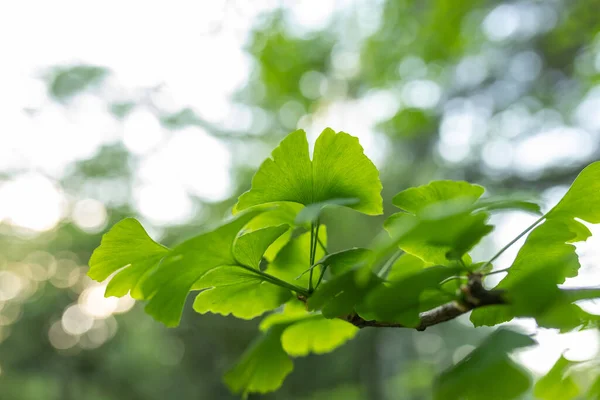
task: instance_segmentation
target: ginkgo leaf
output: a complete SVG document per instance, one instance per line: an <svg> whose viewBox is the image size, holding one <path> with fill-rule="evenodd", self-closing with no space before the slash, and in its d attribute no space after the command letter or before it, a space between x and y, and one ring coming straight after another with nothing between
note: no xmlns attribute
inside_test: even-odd
<svg viewBox="0 0 600 400"><path fill-rule="evenodd" d="M420 258L426 262L441 265L447 264L449 260L458 259L462 257L484 237L492 231L493 227L487 224L488 215L484 213L472 213L460 210L439 217L426 215L419 217L411 214L403 213L394 214L386 220L385 228L397 242L399 247L406 252Z"/></svg>
<svg viewBox="0 0 600 400"><path fill-rule="evenodd" d="M600 160L587 166L577 177L566 194L561 200L547 215L547 219L568 219L579 218L590 223L600 223L600 186Z"/></svg>
<svg viewBox="0 0 600 400"><path fill-rule="evenodd" d="M510 305L487 307L474 310L471 315L471 320L475 326L488 325L493 325L510 320L517 315L534 317L541 314L559 293L557 284L564 282L565 278L575 276L579 268L579 261L573 245L567 243L578 234L570 230L571 224L550 220L545 222L532 231L517 255L506 278L501 281L497 288L506 290L511 298Z"/></svg>
<svg viewBox="0 0 600 400"><path fill-rule="evenodd" d="M580 392L579 388L572 377L569 374L569 368L577 364L561 356L549 372L536 383L534 387L534 396L539 399L548 400L569 400L577 398Z"/></svg>
<svg viewBox="0 0 600 400"><path fill-rule="evenodd" d="M504 329L499 329L486 338L483 343L458 363L440 375L436 380L434 387L434 399L439 400L455 399L474 400L509 400L518 398L530 388L531 379L527 371L509 358L509 353L517 349L533 345L535 341L528 336L512 331Z"/></svg>
<svg viewBox="0 0 600 400"><path fill-rule="evenodd" d="M419 313L423 310L421 303L423 293L428 290L441 290L440 285L445 279L460 273L461 269L439 266L422 269L386 285L381 285L369 292L357 307L357 311L364 320L375 320L389 322L400 323L408 327L417 327L420 322ZM441 293L445 295L437 298L443 303L453 300L451 296ZM438 306L438 304L431 304L431 296L426 308Z"/></svg>
<svg viewBox="0 0 600 400"><path fill-rule="evenodd" d="M274 227L282 225L287 225L291 227L274 241L264 253L263 255L266 260L272 261L280 250L287 244L292 237L293 230L292 226L295 224L295 220L298 214L303 208L301 204L290 202L278 202L270 205L270 207L250 221L244 228L242 234L252 231L269 227Z"/></svg>
<svg viewBox="0 0 600 400"><path fill-rule="evenodd" d="M99 282L104 280L114 273L118 271L107 285L106 296L123 296L131 291L132 296L138 299L144 298L138 286L144 275L157 266L159 262L170 251L166 247L152 240L138 221L132 218L127 218L117 223L103 236L100 246L94 250L89 262L90 268L88 272L89 277Z"/></svg>
<svg viewBox="0 0 600 400"><path fill-rule="evenodd" d="M525 277L539 269L546 269L545 282L551 277L555 280L547 284L544 293L535 293L538 299L559 294L553 287L557 284L563 283L566 278L576 276L580 267L575 248L571 243L585 240L592 234L587 227L574 218L579 218L592 223L600 222L600 208L596 206L600 201L600 162L596 162L585 168L578 176L565 196L546 216L546 221L531 232L510 268L508 274L496 287L500 289L510 290L514 286L521 286L523 291L532 292L521 281ZM518 310L508 305L477 309L472 312L471 319L475 326L493 325L510 320L515 316L536 316L525 313L522 308ZM568 309L578 311L573 307L568 307L562 302L559 308L564 310L559 315L553 310L553 324L557 322L556 318L562 316L563 325L559 328L567 328L573 320L569 315ZM513 291L513 297L518 298L526 293L518 294L518 288ZM548 269L548 266L553 266L554 270ZM584 198L585 205L581 202Z"/></svg>
<svg viewBox="0 0 600 400"><path fill-rule="evenodd" d="M234 213L255 205L283 201L297 202L306 206L335 199L358 199L357 203L347 204L348 207L366 214L375 215L382 213L382 201L380 193L382 188L377 169L364 154L358 139L343 132L336 133L330 129L325 129L315 143L313 161L309 156L308 142L304 130L295 131L287 136L272 153L272 157L264 161L254 176L251 189L240 197L234 209Z"/></svg>
<svg viewBox="0 0 600 400"><path fill-rule="evenodd" d="M310 318L296 322L285 329L281 338L283 349L291 356L297 357L309 355L309 353L322 354L330 352L342 345L355 336L359 330L356 326L340 319L326 319L319 315Z"/></svg>
<svg viewBox="0 0 600 400"><path fill-rule="evenodd" d="M176 326L179 322L184 304L189 292L197 281L208 271L219 266L228 266L238 264L233 255L232 246L240 230L253 218L261 212L261 210L252 210L240 215L216 229L187 240L174 248L168 256L164 258L158 268L144 280L143 285L144 291L150 299L145 309L154 318L168 326Z"/></svg>
<svg viewBox="0 0 600 400"><path fill-rule="evenodd" d="M255 269L259 269L260 262L264 254L274 241L279 238L282 234L288 230L289 226L287 225L280 225L278 226L272 226L245 233L237 237L233 245L233 254L238 263Z"/></svg>
<svg viewBox="0 0 600 400"><path fill-rule="evenodd" d="M307 312L305 303L296 298L291 298L284 306L282 310L270 314L263 318L259 326L260 331L265 332L273 326L280 324L288 324L308 318L311 318L316 314Z"/></svg>
<svg viewBox="0 0 600 400"><path fill-rule="evenodd" d="M473 204L482 196L485 190L482 186L476 185L463 181L452 181L446 180L444 181L433 181L426 185L410 188L403 191L394 196L392 203L397 207L407 212L417 215L431 205L452 200L463 200L467 203Z"/></svg>
<svg viewBox="0 0 600 400"><path fill-rule="evenodd" d="M278 307L291 298L290 290L283 288L265 280L265 278L237 266L223 266L210 270L198 281L194 285L194 289L208 289L201 292L194 301L194 310L202 314L209 312L225 315L231 314L237 318L252 319Z"/></svg>
<svg viewBox="0 0 600 400"><path fill-rule="evenodd" d="M288 324L279 324L273 326L260 336L246 351L238 362L224 377L225 382L232 392L245 394L254 392L259 393L265 393L273 391L279 388L285 378L293 369L293 363L289 356L283 349L281 342L281 336Z"/></svg>

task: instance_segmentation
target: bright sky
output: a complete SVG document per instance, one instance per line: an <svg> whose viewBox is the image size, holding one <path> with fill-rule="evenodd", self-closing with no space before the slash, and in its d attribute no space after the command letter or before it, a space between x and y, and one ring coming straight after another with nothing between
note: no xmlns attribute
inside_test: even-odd
<svg viewBox="0 0 600 400"><path fill-rule="evenodd" d="M279 5L279 1L260 0L224 2L204 0L176 0L168 2L107 0L100 5L76 0L20 0L0 4L0 45L4 61L0 67L0 105L2 125L0 133L0 171L24 171L11 182L0 184L0 219L38 232L50 229L67 215L86 231L102 230L106 219L105 206L96 199L69 199L54 182L71 162L92 156L102 144L121 141L142 160L136 174L135 204L147 219L159 225L183 221L192 213L190 194L209 200L220 200L230 194L229 170L233 158L226 146L197 127L174 133L165 131L150 113L135 110L122 124L114 121L105 110L105 104L93 95L82 95L68 108L51 103L40 78L49 66L87 63L110 67L113 73L108 83L109 95L117 99L122 95L115 88L135 89L163 83L165 89L157 100L164 109L175 111L191 104L206 119L219 125L234 112L229 98L248 78L252 60L241 50L255 15ZM594 112L600 101L600 90L591 91L575 113L580 128L567 128L550 113L535 117L515 105L492 119L481 105L467 99L445 106L441 129L440 155L449 162L459 162L469 153L471 142L481 140L481 131L499 129L509 134L490 141L484 149L488 166L499 169L516 167L530 175L549 163L561 164L591 152L597 147L600 121ZM379 163L386 142L372 134L373 124L394 114L402 106L433 108L440 102L441 89L435 81L425 79L426 67L420 59L408 55L399 67L401 73L412 74L409 82L393 91L371 92L361 100L336 102L316 116L307 131L313 136L326 125L358 135L369 154ZM539 372L546 370L562 351L569 349L573 357L591 356L599 349L596 332L565 335L543 330L538 336L542 346L519 356L532 369ZM298 33L326 25L336 8L367 4L364 0L318 1L287 1L292 6L291 24ZM503 40L524 30L518 9L510 5L493 11L484 22L482 29L491 41ZM600 263L599 240L581 245L583 272L578 284L600 283L600 276L589 268ZM500 223L495 239L500 246L530 223L523 215L510 215ZM456 80L467 85L471 79L484 79L471 71L485 71L485 59L467 56L458 66ZM517 80L536 79L526 71L535 71L536 54L522 54L511 63L511 72ZM63 325L87 310L103 313L95 288L85 296L82 304L66 311ZM554 122L539 134L523 139L516 147L508 143L534 119ZM342 75L356 72L357 54L346 53L335 56ZM497 262L504 267L515 254L512 250ZM22 111L26 108L40 110L33 117ZM365 25L365 31L376 29L377 22ZM114 302L105 307L111 310L118 306ZM87 304L95 298L96 309ZM551 21L549 14L539 21ZM94 326L91 318L87 330Z"/></svg>

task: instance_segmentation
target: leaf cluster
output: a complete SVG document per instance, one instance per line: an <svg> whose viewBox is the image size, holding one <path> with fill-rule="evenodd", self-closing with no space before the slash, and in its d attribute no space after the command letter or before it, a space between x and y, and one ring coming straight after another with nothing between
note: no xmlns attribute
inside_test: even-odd
<svg viewBox="0 0 600 400"><path fill-rule="evenodd" d="M113 226L91 257L89 276L98 281L109 279L106 296L130 296L145 301L148 314L168 326L178 326L187 296L196 292L193 309L201 314L211 312L249 320L269 313L260 324L261 334L224 378L227 385L235 393L267 392L276 390L293 368L292 358L332 351L356 335L361 326L390 326L423 329L472 310L471 319L475 325L496 325L516 317L534 317L539 326L557 328L563 331L596 327L598 318L582 310L575 302L600 296L600 289L566 289L558 286L578 274L579 264L573 243L585 240L592 234L583 222L600 223L600 161L585 168L561 201L543 216L538 205L524 198L488 196L483 187L463 181L436 181L398 193L391 203L400 210L385 220L386 233L367 248L353 248L333 253L327 252L327 227L320 221L329 208L345 207L367 215L382 215L381 184L377 168L365 155L356 137L327 129L317 138L311 158L305 131L290 133L256 171L250 190L240 196L230 219L170 249L152 240L138 221L129 217ZM515 399L531 387L531 377L508 356L510 352L535 343L529 336L503 329L495 332L465 359L438 377L435 387L435 398ZM515 209L538 214L541 218L518 237L530 233L506 276L494 290L485 289L481 284L496 258L515 241L504 247L490 261L474 261L469 252L494 229L489 219L492 213ZM552 393L554 380L550 376L539 381L535 393ZM494 377L494 383L483 390L472 384Z"/></svg>

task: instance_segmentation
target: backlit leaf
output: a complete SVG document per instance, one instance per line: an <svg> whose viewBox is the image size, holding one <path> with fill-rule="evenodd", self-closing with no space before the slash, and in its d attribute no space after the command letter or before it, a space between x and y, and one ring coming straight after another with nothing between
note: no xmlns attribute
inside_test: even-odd
<svg viewBox="0 0 600 400"><path fill-rule="evenodd" d="M462 181L447 181L433 181L426 185L407 189L397 194L392 201L395 206L407 212L417 215L429 206L441 202L445 202L451 200L463 200L468 203L474 203L484 193L485 189L481 186Z"/></svg>
<svg viewBox="0 0 600 400"><path fill-rule="evenodd" d="M512 290L516 305L511 307L507 306L496 306L474 310L471 315L471 320L476 326L493 325L510 320L516 315L537 317L539 323L562 324L557 328L568 329L578 317L588 318L585 313L579 312L579 308L568 306L559 295L556 285L564 282L566 278L576 276L580 265L572 243L586 240L591 234L587 227L574 218L579 218L592 223L600 223L600 161L588 166L580 173L567 193L559 203L547 214L546 221L533 230L520 250L507 275L498 285L499 289ZM535 274L540 268L545 270L542 281L544 285L539 293L533 292L530 286L522 281L531 273ZM552 319L542 322L543 314L538 311L535 315L530 315L533 310L532 305L527 301L517 301L521 295L527 297L528 293L532 293ZM559 304L554 308L548 309L547 304ZM562 310L559 314L557 310Z"/></svg>
<svg viewBox="0 0 600 400"><path fill-rule="evenodd" d="M208 289L201 292L194 301L194 310L202 314L209 312L225 315L231 314L237 318L248 319L254 318L278 307L287 301L292 296L289 290L265 281L265 279L238 266L224 266L209 270L200 280L194 284L194 289Z"/></svg>
<svg viewBox="0 0 600 400"><path fill-rule="evenodd" d="M255 269L259 269L260 262L264 254L274 241L279 238L282 234L288 230L289 226L287 225L280 225L278 226L268 227L245 233L237 237L233 245L233 254L238 263Z"/></svg>
<svg viewBox="0 0 600 400"><path fill-rule="evenodd" d="M286 328L281 338L283 349L290 355L296 357L309 355L309 353L322 354L327 353L332 351L354 337L360 329L355 326L340 319L326 319L321 316L317 315L316 316L297 322Z"/></svg>
<svg viewBox="0 0 600 400"><path fill-rule="evenodd" d="M119 271L108 284L106 291L106 296L124 296L130 291L135 298L142 299L143 295L138 285L145 274L157 266L160 260L169 253L169 249L152 240L138 221L132 218L127 218L117 223L103 236L101 244L93 253L89 262L90 268L88 272L89 277L99 282L106 279L115 272Z"/></svg>
<svg viewBox="0 0 600 400"><path fill-rule="evenodd" d="M233 255L232 246L237 235L244 225L261 212L261 210L252 210L236 217L213 231L207 232L190 239L173 248L162 260L158 267L154 269L147 274L141 284L141 289L144 295L144 299L150 299L145 310L156 319L168 326L178 325L187 295L195 283L208 271L219 266L235 265L236 261ZM130 242L121 243L134 251L137 247Z"/></svg>
<svg viewBox="0 0 600 400"><path fill-rule="evenodd" d="M325 129L315 143L314 156L312 162L309 156L308 142L304 131L298 130L288 135L272 153L272 157L265 160L256 173L252 181L252 189L241 195L234 209L235 213L255 205L283 201L297 202L306 206L336 199L355 199L359 201L346 206L366 214L374 215L382 213L381 184L378 171L371 161L365 156L357 138L351 136L343 132L336 133L330 129Z"/></svg>

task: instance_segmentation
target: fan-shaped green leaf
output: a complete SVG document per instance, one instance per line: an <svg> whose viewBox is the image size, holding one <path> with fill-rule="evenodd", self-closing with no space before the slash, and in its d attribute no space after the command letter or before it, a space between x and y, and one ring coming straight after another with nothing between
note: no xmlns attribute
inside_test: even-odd
<svg viewBox="0 0 600 400"><path fill-rule="evenodd" d="M520 281L529 274L541 269L546 269L544 292L535 294L537 299L548 298L559 294L555 287L567 278L576 276L579 269L579 263L575 248L571 243L586 240L591 234L588 228L574 218L579 218L592 223L600 223L600 162L596 162L585 168L578 176L565 196L546 216L546 221L531 232L512 265L506 277L498 284L498 288L511 290L515 299L532 292L531 289ZM474 310L470 319L476 326L485 325L493 325L510 320L517 315L527 315L522 306L496 306ZM573 322L573 316L569 317L568 309L574 310L575 308L566 306L562 299L558 298L560 307L552 309L553 325L560 321L561 329L569 326L568 321ZM538 322L542 322L541 315L530 315L538 318ZM521 286L523 293L518 293L518 289L513 286ZM548 282L549 277L553 277L554 282ZM563 310L560 314L555 310ZM547 267L553 266L553 270ZM530 313L532 309L526 309Z"/></svg>
<svg viewBox="0 0 600 400"><path fill-rule="evenodd" d="M237 266L223 266L208 271L199 281L194 284L194 289L208 289L201 292L194 301L194 310L202 314L209 312L225 315L231 314L236 317L244 319L252 319L285 303L291 296L290 290L281 287L267 281L261 276Z"/></svg>
<svg viewBox="0 0 600 400"><path fill-rule="evenodd" d="M342 345L355 336L359 329L355 326L347 322L340 319L326 319L321 316L317 315L314 317L293 323L292 325L285 329L281 338L283 349L290 355L296 357L309 355L309 353L322 354L330 352Z"/></svg>
<svg viewBox="0 0 600 400"><path fill-rule="evenodd" d="M115 272L119 271L110 281L106 290L106 296L124 296L130 291L135 298L140 299L144 296L138 286L144 275L157 266L160 260L169 253L169 249L152 240L138 221L132 218L127 218L117 223L103 237L100 246L94 250L89 262L90 268L87 275L97 281L103 281Z"/></svg>
<svg viewBox="0 0 600 400"><path fill-rule="evenodd" d="M145 310L156 319L168 326L176 326L179 322L184 304L188 294L194 285L207 271L220 266L228 266L237 264L233 254L232 247L239 231L253 218L261 212L261 210L252 210L238 216L227 223L214 230L192 238L175 247L168 256L164 258L158 269L146 278L143 283L144 292L150 299Z"/></svg>
<svg viewBox="0 0 600 400"><path fill-rule="evenodd" d="M446 180L444 181L433 181L426 185L407 189L397 194L392 201L395 206L407 212L417 215L430 206L441 202L445 202L453 200L460 200L465 202L465 204L472 204L479 199L485 190L482 186L476 185L463 181L452 181Z"/></svg>
<svg viewBox="0 0 600 400"><path fill-rule="evenodd" d="M590 223L600 223L600 160L586 167L577 177L566 194L562 199L547 215L547 219L568 219L579 218Z"/></svg>
<svg viewBox="0 0 600 400"><path fill-rule="evenodd" d="M394 214L386 220L385 227L393 238L397 241L400 248L406 252L420 258L426 262L441 265L447 264L449 260L460 259L485 236L492 231L493 227L487 224L488 215L484 213L477 213L473 214L468 211L453 211L445 215L426 218L424 214L420 217L405 213Z"/></svg>
<svg viewBox="0 0 600 400"><path fill-rule="evenodd" d="M336 199L359 199L356 203L347 206L368 215L382 214L382 200L380 194L382 188L377 169L365 155L357 139L343 132L336 133L330 129L325 129L316 141L313 160L311 161L305 132L301 130L289 134L272 153L272 157L264 161L253 178L251 189L240 197L234 209L237 212L259 204L283 201L297 202L306 206Z"/></svg>

